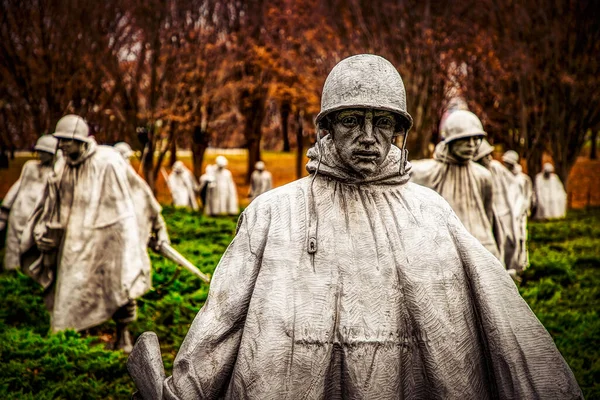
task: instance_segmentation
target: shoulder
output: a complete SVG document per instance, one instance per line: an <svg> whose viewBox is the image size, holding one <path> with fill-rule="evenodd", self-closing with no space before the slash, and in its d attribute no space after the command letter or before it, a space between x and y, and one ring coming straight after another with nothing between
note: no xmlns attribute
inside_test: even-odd
<svg viewBox="0 0 600 400"><path fill-rule="evenodd" d="M22 167L21 176L25 176L33 172L37 172L41 166L41 162L38 160L27 160Z"/></svg>
<svg viewBox="0 0 600 400"><path fill-rule="evenodd" d="M100 162L107 165L117 166L121 167L127 166L120 153L112 147L103 145L98 145L96 149L94 158L96 162Z"/></svg>
<svg viewBox="0 0 600 400"><path fill-rule="evenodd" d="M492 173L487 169L481 165L475 162L471 161L471 165L478 178L491 181L492 177Z"/></svg>
<svg viewBox="0 0 600 400"><path fill-rule="evenodd" d="M408 182L404 186L406 200L413 203L420 208L442 213L447 215L452 209L448 202L438 193L434 190L416 183Z"/></svg>
<svg viewBox="0 0 600 400"><path fill-rule="evenodd" d="M260 195L249 204L245 211L253 213L260 213L270 209L275 206L279 207L283 204L286 204L288 199L295 198L299 195L303 196L304 191L309 187L311 176L300 179L274 189L268 191Z"/></svg>

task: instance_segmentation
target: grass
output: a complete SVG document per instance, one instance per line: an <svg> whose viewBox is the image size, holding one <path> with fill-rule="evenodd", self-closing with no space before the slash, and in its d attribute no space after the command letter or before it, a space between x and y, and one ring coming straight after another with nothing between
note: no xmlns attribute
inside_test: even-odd
<svg viewBox="0 0 600 400"><path fill-rule="evenodd" d="M81 334L71 331L49 334L49 316L44 307L40 289L21 272L0 273L0 361L4 367L0 370L0 399L128 399L135 388L125 369L126 356L120 352L106 350L105 346L112 338L114 323L110 322ZM600 287L600 208L587 211L571 211L564 222L532 223L530 227L530 254L531 266L526 272L520 288L521 293L553 337L559 349L573 370L587 399L600 399L600 321L598 314ZM139 319L130 326L135 336L147 330L155 331L160 338L164 362L168 371L192 320L206 299L209 287L185 271L181 271L172 263L152 254L154 289L139 301ZM212 273L235 232L236 217L217 219L167 207L164 212L174 247L187 257L205 273Z"/></svg>

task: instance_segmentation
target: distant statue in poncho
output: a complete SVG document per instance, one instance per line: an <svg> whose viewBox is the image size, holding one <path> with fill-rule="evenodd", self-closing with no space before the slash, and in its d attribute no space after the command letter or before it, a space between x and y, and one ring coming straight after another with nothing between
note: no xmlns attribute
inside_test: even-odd
<svg viewBox="0 0 600 400"><path fill-rule="evenodd" d="M520 245L521 233L519 222L519 216L523 208L523 199L518 182L513 174L499 162L493 159L492 154L495 148L484 138L473 160L478 162L492 173L493 185L494 231L501 258L507 269L517 272L524 268L520 263L518 250Z"/></svg>
<svg viewBox="0 0 600 400"><path fill-rule="evenodd" d="M413 162L412 181L435 190L451 205L454 211L470 233L474 236L493 254L500 258L498 247L493 232L493 190L492 175L487 169L472 160L486 134L478 117L469 111L457 110L450 114L445 123L444 140L436 146L434 158L429 160L418 160Z"/></svg>
<svg viewBox="0 0 600 400"><path fill-rule="evenodd" d="M215 172L217 168L216 165L209 164L205 168L205 173L200 176L199 181L199 196L202 202L204 209L204 213L207 215L211 215L212 213L210 209L210 200L214 197L215 179Z"/></svg>
<svg viewBox="0 0 600 400"><path fill-rule="evenodd" d="M519 229L518 263L524 270L529 264L527 245L528 236L527 229L527 223L532 211L536 206L536 198L531 179L528 175L522 172L522 168L519 162L519 154L513 150L509 150L503 154L502 160L507 169L514 175L517 181L523 202L521 204L521 209L516 211L519 225Z"/></svg>
<svg viewBox="0 0 600 400"><path fill-rule="evenodd" d="M549 335L522 298L501 263L467 231L445 200L432 190L409 182L406 151L392 145L396 135L406 135L413 122L406 110L405 88L396 69L385 59L372 55L359 55L342 60L327 77L317 120L317 143L308 153L310 175L257 197L241 214L235 237L215 270L207 301L194 320L173 364L173 376L165 379L157 336L146 332L140 337L127 364L143 399L483 399L582 398L576 380Z"/></svg>
<svg viewBox="0 0 600 400"><path fill-rule="evenodd" d="M251 176L251 181L250 186L249 193L248 197L252 200L258 196L272 189L272 174L268 171L265 170L265 164L262 160L255 163L255 169Z"/></svg>
<svg viewBox="0 0 600 400"><path fill-rule="evenodd" d="M147 243L142 237L136 211L137 204L129 183L134 172L113 147L98 145L89 132L87 123L80 116L68 115L59 120L54 134L64 155L64 163L48 181L44 189L44 200L38 203L23 232L20 245L21 261L23 271L43 286L47 306L51 314L51 330L55 332L67 329L84 330L100 324L112 318L116 321L117 331L115 347L127 351L131 349L131 340L127 325L136 318L136 299L148 291L151 285L150 262L147 252ZM156 232L156 237L168 240L166 233Z"/></svg>
<svg viewBox="0 0 600 400"><path fill-rule="evenodd" d="M4 268L8 270L19 268L19 243L21 235L28 219L32 213L37 202L42 198L48 177L53 171L58 140L51 135L43 135L38 139L34 148L37 153L38 159L28 161L24 164L19 178L8 191L0 207L0 231L6 229L6 247L4 261Z"/></svg>
<svg viewBox="0 0 600 400"><path fill-rule="evenodd" d="M553 164L547 163L543 165L543 171L535 176L535 194L537 203L536 212L534 218L538 220L556 219L565 218L567 206L567 195L563 185L559 177L554 172Z"/></svg>
<svg viewBox="0 0 600 400"><path fill-rule="evenodd" d="M237 190L231 172L227 168L228 162L226 158L220 155L216 159L216 167L211 171L214 178L214 184L210 193L207 197L208 207L205 208L205 213L212 216L223 215L235 215L239 213Z"/></svg>
<svg viewBox="0 0 600 400"><path fill-rule="evenodd" d="M176 161L173 165L172 172L169 174L167 182L172 196L174 206L179 207L187 207L197 211L199 208L196 198L196 193L198 189L198 185L192 172L180 161Z"/></svg>

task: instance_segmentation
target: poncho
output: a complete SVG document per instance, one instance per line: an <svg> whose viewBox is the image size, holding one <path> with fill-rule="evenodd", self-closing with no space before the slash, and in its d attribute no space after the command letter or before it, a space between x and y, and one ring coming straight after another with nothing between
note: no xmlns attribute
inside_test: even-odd
<svg viewBox="0 0 600 400"><path fill-rule="evenodd" d="M251 182L250 191L249 195L252 200L258 196L272 189L272 175L269 171L264 171L254 170L251 176Z"/></svg>
<svg viewBox="0 0 600 400"><path fill-rule="evenodd" d="M504 262L507 269L521 270L523 266L520 264L518 251L520 246L521 232L519 221L519 216L524 207L524 199L521 193L519 185L513 174L498 161L492 160L489 166L489 170L492 174L493 184L493 201L495 218L499 227L499 231L496 239L501 256L501 260Z"/></svg>
<svg viewBox="0 0 600 400"><path fill-rule="evenodd" d="M214 180L211 184L211 189L207 194L207 207L205 207L205 213L208 215L234 215L239 213L237 191L231 172L225 168L215 168L213 172L212 172Z"/></svg>
<svg viewBox="0 0 600 400"><path fill-rule="evenodd" d="M52 173L53 169L52 165L44 165L38 160L30 160L24 164L19 178L8 191L2 203L2 208L9 209L9 214L6 237L6 247L4 261L4 269L18 269L20 264L19 257L19 244L20 238L29 217L32 213L36 204L42 197L48 176Z"/></svg>
<svg viewBox="0 0 600 400"><path fill-rule="evenodd" d="M175 171L171 172L168 178L168 186L171 192L173 200L173 205L177 207L189 207L196 211L199 207L196 198L196 194L195 190L197 185L194 177L191 171L183 166L183 169L179 171Z"/></svg>
<svg viewBox="0 0 600 400"><path fill-rule="evenodd" d="M263 194L248 206L240 217L237 234L216 268L207 301L194 320L174 362L173 375L164 382L164 399L397 399L582 398L577 382L546 331L531 311L499 261L468 233L446 201L428 188L408 183L408 175L398 176L400 151L393 146L378 175L362 179L343 168L328 136L322 140L322 159L316 177L318 151L309 151L309 176ZM308 238L316 235L316 252L308 253Z"/></svg>
<svg viewBox="0 0 600 400"><path fill-rule="evenodd" d="M138 227L134 201L128 175L134 172L112 147L98 146L92 139L87 149L78 159L67 163L47 185L45 201L38 204L23 233L20 250L23 268L35 278L39 275L33 272L40 263L35 245L36 241L48 234L46 223L56 217L64 228L63 240L58 252L54 290L47 295L52 296L51 327L54 332L70 328L82 330L102 323L111 318L115 311L130 301L143 295L150 287L150 261Z"/></svg>
<svg viewBox="0 0 600 400"><path fill-rule="evenodd" d="M518 234L517 261L519 269L526 269L529 263L527 244L528 239L527 226L528 218L531 212L531 209L535 207L537 202L535 196L531 179L528 175L523 173L520 165L516 165L515 171L512 171L517 180L523 201L522 208L517 216L518 224Z"/></svg>
<svg viewBox="0 0 600 400"><path fill-rule="evenodd" d="M491 173L484 167L472 161L460 162L451 155L445 143L441 142L436 148L433 159L412 162L412 181L435 190L447 201L469 232L474 236L493 254L500 258L497 244L492 231L493 221L493 186Z"/></svg>
<svg viewBox="0 0 600 400"><path fill-rule="evenodd" d="M543 172L537 174L535 178L535 193L537 205L535 216L535 219L547 219L564 218L566 214L567 200L567 195L563 185L559 177L552 172L547 179Z"/></svg>

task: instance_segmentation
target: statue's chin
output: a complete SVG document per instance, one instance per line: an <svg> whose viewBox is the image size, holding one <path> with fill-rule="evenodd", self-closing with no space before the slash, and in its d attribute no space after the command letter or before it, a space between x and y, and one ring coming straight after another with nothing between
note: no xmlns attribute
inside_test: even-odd
<svg viewBox="0 0 600 400"><path fill-rule="evenodd" d="M379 168L379 166L374 166L364 167L353 165L352 164L351 168L356 174L362 177L366 178L368 177L376 174Z"/></svg>

